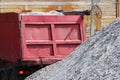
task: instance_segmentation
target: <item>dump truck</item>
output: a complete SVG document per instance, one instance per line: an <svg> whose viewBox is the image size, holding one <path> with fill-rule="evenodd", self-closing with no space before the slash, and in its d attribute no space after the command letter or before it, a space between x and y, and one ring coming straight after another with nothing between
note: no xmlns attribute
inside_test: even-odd
<svg viewBox="0 0 120 80"><path fill-rule="evenodd" d="M84 42L86 38L84 22L83 18L84 14L78 14L80 15L66 13L65 15L32 15L30 14L26 15L22 15L19 13L0 13L0 46L0 79L3 80L22 80L27 76L31 74L41 68L45 66L56 62L61 60L71 53L75 48L83 42Z"/></svg>

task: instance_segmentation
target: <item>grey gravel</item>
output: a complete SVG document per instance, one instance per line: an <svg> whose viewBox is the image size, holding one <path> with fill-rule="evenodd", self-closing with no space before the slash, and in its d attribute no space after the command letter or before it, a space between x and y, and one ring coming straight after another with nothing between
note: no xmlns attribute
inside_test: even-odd
<svg viewBox="0 0 120 80"><path fill-rule="evenodd" d="M64 59L63 60L39 70L28 77L24 80L120 80L120 17L113 21L113 22L106 26L101 30L93 35L87 40L76 48L69 56Z"/></svg>

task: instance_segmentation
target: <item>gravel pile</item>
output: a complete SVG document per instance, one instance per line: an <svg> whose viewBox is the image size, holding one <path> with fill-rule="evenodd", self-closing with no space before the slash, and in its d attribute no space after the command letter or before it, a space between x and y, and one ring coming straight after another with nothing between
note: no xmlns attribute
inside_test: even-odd
<svg viewBox="0 0 120 80"><path fill-rule="evenodd" d="M63 60L56 63L52 65L46 67L40 70L39 70L28 77L24 80L120 80L120 18L117 18L117 19L105 27L100 31L96 33L92 36L86 41L75 49L70 55Z"/></svg>

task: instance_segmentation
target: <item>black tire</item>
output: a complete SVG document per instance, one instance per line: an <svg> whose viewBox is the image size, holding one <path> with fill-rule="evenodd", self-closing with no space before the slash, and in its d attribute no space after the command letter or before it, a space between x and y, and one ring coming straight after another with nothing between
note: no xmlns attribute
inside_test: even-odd
<svg viewBox="0 0 120 80"><path fill-rule="evenodd" d="M10 72L3 70L5 71L1 71L0 74L0 80L9 80L9 75L8 77L9 73Z"/></svg>

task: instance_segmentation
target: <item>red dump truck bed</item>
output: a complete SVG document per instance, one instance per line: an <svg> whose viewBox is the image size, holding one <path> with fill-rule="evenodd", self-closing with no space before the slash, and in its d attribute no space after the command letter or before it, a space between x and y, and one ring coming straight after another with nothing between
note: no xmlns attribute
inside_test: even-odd
<svg viewBox="0 0 120 80"><path fill-rule="evenodd" d="M65 15L61 16L53 15L49 16L31 15L21 15L21 16L17 13L1 13L0 16L0 38L1 36L0 42L1 46L0 47L0 59L1 59L12 62L16 62L20 60L20 61L24 62L28 62L32 63L36 62L40 64L50 64L56 61L60 60L64 58L68 55L79 45L85 40L85 28L83 25L83 15Z"/></svg>

